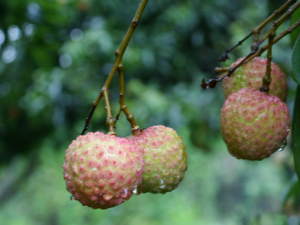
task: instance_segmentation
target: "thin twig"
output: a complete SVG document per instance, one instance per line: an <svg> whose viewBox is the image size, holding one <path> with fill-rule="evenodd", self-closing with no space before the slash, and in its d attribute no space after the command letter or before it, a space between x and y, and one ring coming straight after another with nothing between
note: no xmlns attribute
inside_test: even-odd
<svg viewBox="0 0 300 225"><path fill-rule="evenodd" d="M261 43L262 42L258 42L254 48L250 53L249 55L245 57L235 66L231 68L226 72L219 76L213 79L209 79L206 83L204 78L202 81L201 86L204 89L208 88L206 87L214 88L217 84L218 82L222 81L225 77L229 76L238 68L244 63L248 60L248 58L252 56L256 52L259 47Z"/></svg>
<svg viewBox="0 0 300 225"><path fill-rule="evenodd" d="M224 62L228 59L230 59L228 55L232 50L239 46L246 40L251 36L253 35L253 43L251 47L252 51L253 50L255 45L258 41L259 34L262 29L272 20L277 16L283 12L286 8L295 2L295 0L290 0L288 1L278 9L273 12L268 18L250 32L247 36L232 47L227 49L222 55L219 59L219 62Z"/></svg>
<svg viewBox="0 0 300 225"><path fill-rule="evenodd" d="M263 42L266 38L268 38L273 35L274 35L277 29L296 9L300 7L300 1L290 7L288 11L283 14L278 20L274 22L270 30L257 42L252 47L252 51L245 57L234 67L231 68L227 71L221 75L213 79L209 79L206 83L204 78L202 81L201 86L204 90L208 87L213 88L217 85L218 82L222 81L225 77L229 76L239 67L244 63L250 61L255 57L260 56L263 52L269 48L269 46L274 44L277 42L286 35L290 33L297 27L300 25L300 20L299 20L291 26L288 29L281 33L276 37L271 37L271 42L260 48L259 47Z"/></svg>
<svg viewBox="0 0 300 225"><path fill-rule="evenodd" d="M258 41L259 34L262 29L272 20L277 16L283 12L286 8L295 2L295 0L290 0L288 1L278 9L273 12L268 18L255 28L253 30L253 41L252 50L253 48L253 47Z"/></svg>
<svg viewBox="0 0 300 225"><path fill-rule="evenodd" d="M282 15L279 19L274 22L273 23L272 27L271 28L260 40L262 42L266 40L272 33L272 32L276 31L279 26L293 13L296 9L300 7L300 1L298 2L289 8L289 10Z"/></svg>
<svg viewBox="0 0 300 225"><path fill-rule="evenodd" d="M219 73L228 71L230 68L231 67L216 67L214 70L214 71L217 75Z"/></svg>
<svg viewBox="0 0 300 225"><path fill-rule="evenodd" d="M289 34L300 25L300 20L298 20L298 21L294 23L294 24L284 31L282 32L274 38L273 43L273 45L283 38L285 36ZM246 62L250 61L255 57L260 56L264 51L268 49L269 45L270 44L267 44L265 45L259 49L256 53L249 58Z"/></svg>
<svg viewBox="0 0 300 225"><path fill-rule="evenodd" d="M95 109L103 96L103 90L108 89L112 79L114 75L122 60L122 58L131 38L135 29L137 26L140 20L141 16L148 1L149 0L142 0L130 25L124 38L121 43L119 47L115 52L116 57L115 62L111 71L104 85L95 101L93 103L92 109L89 114L89 115L86 119L85 125L83 130L82 131L81 135L83 135L88 129L91 118L92 117L95 110Z"/></svg>
<svg viewBox="0 0 300 225"><path fill-rule="evenodd" d="M116 134L114 130L115 122L112 116L112 115L109 98L109 90L105 89L103 91L102 89L102 94L104 98L105 104L105 108L107 115L106 123L108 128L108 134L114 134L114 135Z"/></svg>
<svg viewBox="0 0 300 225"><path fill-rule="evenodd" d="M136 135L137 134L140 132L140 129L138 125L136 124L134 116L130 111L125 103L125 90L124 79L123 68L123 64L120 64L119 68L118 66L119 82L120 89L119 96L120 96L119 101L120 105L120 109L117 116L116 116L115 120L116 122L119 118L121 112L124 112L129 123L130 121L132 134Z"/></svg>
<svg viewBox="0 0 300 225"><path fill-rule="evenodd" d="M230 59L228 55L228 53L232 51L235 48L240 45L246 40L254 33L252 32L248 34L245 38L240 41L235 45L230 48L227 49L222 55L219 59L218 61L220 62L224 62L228 59Z"/></svg>
<svg viewBox="0 0 300 225"><path fill-rule="evenodd" d="M269 86L272 80L271 73L271 69L272 53L273 41L276 34L275 35L275 31L274 31L270 34L268 44L267 62L266 69L266 73L263 78L263 81L262 86L258 89L262 92L268 93L269 91Z"/></svg>

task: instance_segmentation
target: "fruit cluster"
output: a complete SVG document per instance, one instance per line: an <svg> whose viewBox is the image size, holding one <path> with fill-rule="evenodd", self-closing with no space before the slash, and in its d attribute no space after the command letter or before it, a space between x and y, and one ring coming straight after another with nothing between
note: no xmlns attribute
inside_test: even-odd
<svg viewBox="0 0 300 225"><path fill-rule="evenodd" d="M257 160L261 160L268 157L281 148L286 139L289 132L291 121L288 108L285 102L287 91L287 81L285 75L275 63L271 63L271 75L272 81L269 87L269 95L258 90L262 85L262 79L266 72L267 59L257 57L252 60L239 67L231 76L224 79L222 87L225 98L227 98L223 105L221 112L221 130L223 138L227 146L229 152L238 159ZM235 66L240 60L230 66Z"/></svg>
<svg viewBox="0 0 300 225"><path fill-rule="evenodd" d="M81 135L71 143L66 151L65 161L63 167L67 190L71 193L73 198L90 207L105 209L116 206L130 199L133 193L136 194L149 192L154 193L165 193L174 190L184 178L184 174L187 168L187 154L182 139L177 134L175 130L160 125L151 127L142 131L137 135L124 138L117 137L114 135L97 132L94 133L90 132L85 135Z"/></svg>

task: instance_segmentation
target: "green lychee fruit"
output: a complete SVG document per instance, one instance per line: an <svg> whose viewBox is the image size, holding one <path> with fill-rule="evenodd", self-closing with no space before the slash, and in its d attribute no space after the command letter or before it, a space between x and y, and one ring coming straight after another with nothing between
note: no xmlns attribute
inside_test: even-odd
<svg viewBox="0 0 300 225"><path fill-rule="evenodd" d="M187 169L187 159L186 146L183 144L181 136L180 138L174 129L160 125L158 126L153 126L142 131L138 135L126 137L129 139L134 141L138 148L142 150L145 163L144 168L143 181L141 185L139 185L138 190L144 193L148 192L155 193L164 193L169 192L177 188L179 184L182 180Z"/></svg>
<svg viewBox="0 0 300 225"><path fill-rule="evenodd" d="M130 198L133 192L142 181L142 177L144 161L141 150L136 148L132 141L122 138L117 137L114 135L105 134L98 132L90 132L85 135L78 136L76 140L73 140L66 151L65 161L63 166L64 172L64 177L67 186L67 190L73 195L74 199L79 201L84 205L94 208L98 208L105 209L119 205Z"/></svg>
<svg viewBox="0 0 300 225"><path fill-rule="evenodd" d="M255 57L250 61L242 65L236 70L232 73L230 77L225 77L223 80L222 87L225 98L227 98L231 94L236 92L242 88L250 87L258 90L262 85L262 79L266 72L267 59L265 58ZM282 71L279 66L272 62L271 63L271 76L272 80L269 89L269 94L279 97L282 101L286 101L287 93L287 79L285 75ZM243 58L240 58L229 67L233 67L237 65Z"/></svg>
<svg viewBox="0 0 300 225"><path fill-rule="evenodd" d="M221 112L221 131L224 140L230 153L238 159L257 160L261 160L268 157L279 149L285 141L289 132L291 120L289 115L289 111L286 104L277 97L263 93L252 88L244 88L230 95L224 103Z"/></svg>

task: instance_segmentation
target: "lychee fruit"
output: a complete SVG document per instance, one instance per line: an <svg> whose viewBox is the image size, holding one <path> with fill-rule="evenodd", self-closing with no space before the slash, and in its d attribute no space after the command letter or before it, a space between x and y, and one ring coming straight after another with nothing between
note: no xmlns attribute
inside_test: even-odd
<svg viewBox="0 0 300 225"><path fill-rule="evenodd" d="M105 209L119 205L130 198L133 192L142 181L142 177L144 161L141 150L136 148L134 144L128 139L116 137L115 135L106 134L99 132L90 132L85 135L78 136L76 140L73 140L66 151L65 161L63 166L64 172L64 177L67 186L67 190L71 193L75 200L81 201L82 205L86 205L95 209L98 208Z"/></svg>
<svg viewBox="0 0 300 225"><path fill-rule="evenodd" d="M221 131L224 140L230 153L238 159L257 160L261 160L268 157L279 149L285 141L289 132L291 120L289 115L289 111L286 104L277 97L275 96L266 94L252 88L244 88L230 95L224 103L221 112Z"/></svg>
<svg viewBox="0 0 300 225"><path fill-rule="evenodd" d="M266 73L267 58L255 57L250 61L241 65L241 66L232 73L230 77L225 77L223 80L222 87L225 98L227 98L231 94L236 92L242 88L250 87L258 90L262 85L262 79ZM279 97L282 101L286 101L287 93L287 79L285 75L282 71L279 66L272 62L271 63L271 76L272 80L269 87L269 94ZM233 67L237 65L243 58L240 58L229 67Z"/></svg>
<svg viewBox="0 0 300 225"><path fill-rule="evenodd" d="M160 125L158 126L153 126L141 131L138 135L126 137L131 140L133 140L137 147L142 150L145 162L144 169L143 180L141 185L139 185L138 190L144 193L148 192L155 193L163 193L169 192L177 188L179 184L182 180L187 169L187 159L186 146L183 144L181 136L180 138L174 129Z"/></svg>

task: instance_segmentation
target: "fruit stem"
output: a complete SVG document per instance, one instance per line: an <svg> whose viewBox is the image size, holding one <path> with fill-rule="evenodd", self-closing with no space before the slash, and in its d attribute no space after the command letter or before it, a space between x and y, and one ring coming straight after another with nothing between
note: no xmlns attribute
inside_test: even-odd
<svg viewBox="0 0 300 225"><path fill-rule="evenodd" d="M222 72L226 72L231 68L227 67L216 67L214 70L215 73L217 74Z"/></svg>
<svg viewBox="0 0 300 225"><path fill-rule="evenodd" d="M112 79L122 60L122 58L131 38L135 29L137 26L140 20L141 16L148 1L149 0L142 0L138 7L138 8L134 17L119 47L115 52L116 58L113 67L110 72L106 81L98 96L92 105L92 109L86 119L85 125L82 131L81 135L82 135L88 130L89 124L95 110L95 109L102 98L105 91L103 90L107 90L109 87Z"/></svg>
<svg viewBox="0 0 300 225"><path fill-rule="evenodd" d="M269 86L272 80L271 75L271 71L272 53L273 42L275 35L276 37L276 31L274 30L269 36L268 46L267 59L266 69L266 73L263 78L263 82L261 87L258 89L262 92L268 93L269 91Z"/></svg>
<svg viewBox="0 0 300 225"><path fill-rule="evenodd" d="M271 37L272 42L271 40L270 42L270 38L268 43L262 47L260 47L260 46L265 39L270 37L270 36L274 35L277 29L296 9L300 7L300 1L295 4L288 9L279 19L274 22L270 30L257 42L253 45L252 44L252 49L250 53L241 61L234 67L228 68L227 72L225 68L221 69L216 67L215 71L219 72L226 71L222 74L213 79L209 79L207 82L203 78L201 85L202 88L205 89L208 87L213 88L217 85L218 82L222 81L225 77L229 76L238 68L244 63L250 61L255 57L260 56L265 50L269 49L269 45L271 47L276 43L282 38L288 34L289 34L296 28L300 25L300 19L287 29L279 34L277 37Z"/></svg>
<svg viewBox="0 0 300 225"><path fill-rule="evenodd" d="M251 36L253 35L253 43L251 47L252 51L254 49L256 44L258 41L259 34L262 29L272 20L278 15L282 13L288 6L295 2L295 0L289 0L278 9L273 12L268 18L255 28L244 38L235 45L233 47L226 49L225 54L224 52L220 58L219 57L219 62L224 62L228 59L231 59L228 57L228 53L229 53L234 49L240 45Z"/></svg>
<svg viewBox="0 0 300 225"><path fill-rule="evenodd" d="M123 68L123 64L120 64L117 70L118 70L119 78L119 85L120 89L119 93L120 99L119 97L120 109L115 119L115 121L116 123L118 119L119 120L120 113L123 111L125 114L128 121L130 122L131 126L131 130L133 135L135 135L139 133L140 132L140 128L139 127L136 123L134 117L134 116L130 111L125 103L125 94L124 79Z"/></svg>
<svg viewBox="0 0 300 225"><path fill-rule="evenodd" d="M253 43L251 47L252 51L255 45L258 41L259 35L261 30L272 20L277 16L282 13L285 9L293 3L296 1L294 0L289 0L278 9L273 12L268 18L255 28L254 28L252 32L253 32Z"/></svg>
<svg viewBox="0 0 300 225"><path fill-rule="evenodd" d="M108 127L108 134L112 134L114 135L116 134L114 128L115 124L115 120L113 119L109 99L109 90L107 89L103 89L102 92L103 97L104 95L105 107L105 108L107 116L106 123Z"/></svg>

